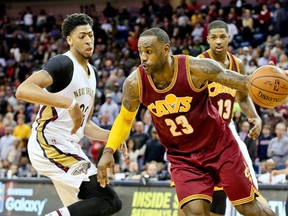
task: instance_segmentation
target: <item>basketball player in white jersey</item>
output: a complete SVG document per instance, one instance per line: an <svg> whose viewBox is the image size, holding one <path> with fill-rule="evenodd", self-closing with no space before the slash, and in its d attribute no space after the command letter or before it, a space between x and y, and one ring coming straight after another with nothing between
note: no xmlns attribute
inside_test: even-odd
<svg viewBox="0 0 288 216"><path fill-rule="evenodd" d="M32 75L19 86L16 93L16 97L27 101L33 103L41 104L36 120L33 125L33 131L29 140L28 147L29 156L33 165L37 171L51 179L64 205L64 207L48 214L50 216L75 216L110 215L119 211L122 205L120 200L114 190L109 186L104 188L99 185L96 175L97 170L82 150L78 142L84 135L92 139L106 141L108 137L109 131L100 128L93 123L90 119L93 111L96 86L95 69L87 62L93 53L94 46L93 21L88 15L80 13L77 13L67 16L62 25L62 33L70 47L69 51L61 55L58 55L50 59L43 69L38 71Z"/></svg>

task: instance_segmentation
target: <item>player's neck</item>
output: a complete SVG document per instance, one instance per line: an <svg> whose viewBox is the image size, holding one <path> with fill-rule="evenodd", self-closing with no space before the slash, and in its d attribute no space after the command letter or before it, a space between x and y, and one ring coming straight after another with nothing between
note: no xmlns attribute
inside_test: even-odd
<svg viewBox="0 0 288 216"><path fill-rule="evenodd" d="M73 52L73 50L70 50L70 51L73 56L77 61L83 68L86 68L88 63L88 59L84 58L76 52Z"/></svg>
<svg viewBox="0 0 288 216"><path fill-rule="evenodd" d="M84 71L88 73L89 72L88 63L88 59L83 58L83 57L76 53L71 50L70 51L72 55L76 60L82 67L84 70Z"/></svg>
<svg viewBox="0 0 288 216"><path fill-rule="evenodd" d="M227 52L226 52L222 54L218 54L214 53L211 49L211 54L214 60L220 63L226 67L227 61L229 61L227 54Z"/></svg>
<svg viewBox="0 0 288 216"><path fill-rule="evenodd" d="M155 85L158 89L164 89L168 87L171 83L174 75L174 60L172 56L171 56L168 61L161 70L161 71L156 72L151 75L151 77Z"/></svg>

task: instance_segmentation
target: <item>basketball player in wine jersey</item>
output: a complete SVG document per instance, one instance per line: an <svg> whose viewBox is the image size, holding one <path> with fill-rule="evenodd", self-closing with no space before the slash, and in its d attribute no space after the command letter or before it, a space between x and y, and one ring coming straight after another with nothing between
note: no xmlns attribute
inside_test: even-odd
<svg viewBox="0 0 288 216"><path fill-rule="evenodd" d="M236 131L234 124L231 120L233 112L234 101L236 100L239 104L242 112L247 116L250 122L254 125L249 134L247 135L251 138L255 139L260 135L262 124L262 120L258 115L254 105L248 94L228 87L212 81L208 86L209 94L212 103L217 109L224 121L228 123L231 130L237 141L243 155L249 167L254 184L258 189L258 184L252 162L245 144L239 137ZM245 75L245 69L243 63L235 56L227 51L230 37L227 24L222 21L218 20L211 22L208 26L208 34L207 41L210 47L211 48L198 56L202 58L209 58L219 62L222 66L226 68ZM226 202L226 195L222 188L216 188L213 197L213 201L211 205L211 216L219 216L225 214Z"/></svg>
<svg viewBox="0 0 288 216"><path fill-rule="evenodd" d="M129 75L124 84L123 98L121 110L112 127L105 149L107 149L98 163L98 173L97 177L102 187L106 187L109 182L107 168L113 169L114 165L113 153L128 135L138 110L141 103L147 107L151 114L153 123L158 133L161 142L167 150L167 158L171 164L171 172L174 182L179 204L185 215L210 215L210 206L215 186L223 187L227 195L235 207L242 215L257 216L271 216L276 214L267 206L261 203L255 198L260 195L252 180L248 166L228 125L220 116L217 110L211 103L208 92L208 81L220 83L231 88L246 92L248 83L249 77L224 68L216 61L205 58L196 58L185 55L171 55L170 39L165 31L159 28L150 28L141 34L138 43L138 48L141 64L138 68Z"/></svg>

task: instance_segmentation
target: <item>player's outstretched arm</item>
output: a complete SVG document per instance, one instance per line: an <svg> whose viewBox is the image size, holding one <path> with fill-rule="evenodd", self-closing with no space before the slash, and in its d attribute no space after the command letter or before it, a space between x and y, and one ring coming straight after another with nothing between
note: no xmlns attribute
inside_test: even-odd
<svg viewBox="0 0 288 216"><path fill-rule="evenodd" d="M196 88L200 88L204 85L207 84L208 81L212 81L217 82L224 85L247 93L248 92L248 88L249 76L240 74L230 70L226 69L223 67L217 62L211 59L203 58L204 59L199 58L195 58L191 57L190 62L190 69L192 80L193 83Z"/></svg>
<svg viewBox="0 0 288 216"><path fill-rule="evenodd" d="M54 107L69 109L69 112L73 122L74 126L71 131L71 134L74 134L80 128L83 118L83 114L78 104L71 98L65 97L60 95L54 94L44 90L44 88L50 86L53 82L52 78L48 72L44 70L41 70L33 74L22 83L20 85L17 89L16 94L16 98L24 100L33 103Z"/></svg>
<svg viewBox="0 0 288 216"><path fill-rule="evenodd" d="M107 168L110 168L113 174L114 168L114 162L113 153L128 136L130 132L132 125L137 113L140 103L139 97L139 93L138 78L135 70L125 81L123 87L123 97L121 109L119 114L115 120L113 125L106 145L97 167L98 169L97 177L98 181L102 187L106 187L107 184L109 184L109 179L107 173Z"/></svg>
<svg viewBox="0 0 288 216"><path fill-rule="evenodd" d="M254 139L255 139L260 135L262 128L262 121L260 117L257 112L253 102L248 93L237 91L236 99L239 104L240 107L242 112L245 114L248 119L249 122L253 124L253 126L249 131L248 137ZM244 75L246 74L244 66L240 59L239 58L240 73Z"/></svg>

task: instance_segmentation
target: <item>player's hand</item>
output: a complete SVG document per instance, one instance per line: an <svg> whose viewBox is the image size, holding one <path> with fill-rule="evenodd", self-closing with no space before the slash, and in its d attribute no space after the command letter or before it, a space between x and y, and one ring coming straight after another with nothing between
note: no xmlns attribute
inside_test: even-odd
<svg viewBox="0 0 288 216"><path fill-rule="evenodd" d="M114 167L115 163L113 155L113 153L109 152L103 152L103 153L97 166L98 171L97 172L97 180L100 184L100 186L104 188L108 183L109 185L110 181L107 172L107 168L111 168L109 170L111 171L113 176L114 176Z"/></svg>
<svg viewBox="0 0 288 216"><path fill-rule="evenodd" d="M274 62L273 61L269 61L269 65L275 66Z"/></svg>
<svg viewBox="0 0 288 216"><path fill-rule="evenodd" d="M288 75L288 70L285 70L281 69L284 73L287 77ZM275 66L274 62L273 61L269 61L269 65Z"/></svg>
<svg viewBox="0 0 288 216"><path fill-rule="evenodd" d="M278 175L278 171L276 170L272 170L271 173L272 176L274 176Z"/></svg>
<svg viewBox="0 0 288 216"><path fill-rule="evenodd" d="M252 139L254 139L258 138L261 132L262 128L262 122L260 118L248 118L248 122L253 124L254 125L250 130L248 134L248 137Z"/></svg>
<svg viewBox="0 0 288 216"><path fill-rule="evenodd" d="M126 160L128 152L127 146L125 141L123 142L122 142L118 149L119 149L119 150L123 155Z"/></svg>
<svg viewBox="0 0 288 216"><path fill-rule="evenodd" d="M72 108L74 109L69 110L69 113L71 117L73 123L73 127L71 131L71 134L75 134L79 128L80 128L84 117L84 115L81 110L78 104L76 102L76 105Z"/></svg>

